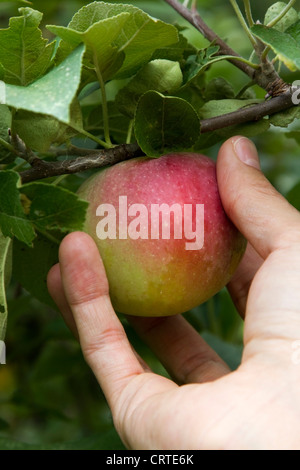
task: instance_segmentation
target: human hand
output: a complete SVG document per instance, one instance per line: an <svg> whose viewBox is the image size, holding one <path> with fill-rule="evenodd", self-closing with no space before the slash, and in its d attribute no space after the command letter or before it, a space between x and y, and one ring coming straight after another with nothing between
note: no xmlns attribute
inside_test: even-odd
<svg viewBox="0 0 300 470"><path fill-rule="evenodd" d="M241 315L245 317L243 362L237 371L231 372L226 365L182 316L159 318L130 317L130 321L144 341L148 343L172 376L174 381L153 373L131 347L123 328L111 305L106 275L96 245L88 235L78 232L70 234L63 240L60 249L60 264L53 267L48 276L49 291L63 314L67 324L79 338L85 359L92 369L108 401L117 430L128 449L300 449L300 368L292 361L293 345L300 337L300 215L270 184L259 170L258 156L253 144L245 138L236 137L227 141L220 150L217 165L218 182L223 205L228 215L249 241L247 252L228 288Z"/></svg>

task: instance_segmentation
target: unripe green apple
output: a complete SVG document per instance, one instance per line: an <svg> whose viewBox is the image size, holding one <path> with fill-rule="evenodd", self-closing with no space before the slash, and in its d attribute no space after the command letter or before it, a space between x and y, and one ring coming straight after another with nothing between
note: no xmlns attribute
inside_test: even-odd
<svg viewBox="0 0 300 470"><path fill-rule="evenodd" d="M226 215L222 206L217 185L215 162L204 156L192 153L174 153L155 159L144 157L122 162L99 172L86 181L79 190L79 196L89 202L84 230L93 237L98 247L104 263L109 283L111 300L116 310L122 313L140 316L168 316L182 313L203 303L215 294L228 283L236 269L245 251L246 241Z"/></svg>

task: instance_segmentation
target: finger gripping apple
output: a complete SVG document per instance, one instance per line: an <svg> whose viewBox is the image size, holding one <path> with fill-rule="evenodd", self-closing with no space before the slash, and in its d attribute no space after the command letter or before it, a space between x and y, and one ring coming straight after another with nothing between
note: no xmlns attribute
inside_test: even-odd
<svg viewBox="0 0 300 470"><path fill-rule="evenodd" d="M217 185L215 162L204 156L192 153L178 153L163 156L157 159L143 157L123 162L103 170L88 179L79 190L79 196L89 202L84 230L94 238L103 260L109 283L112 302L117 311L128 314L142 316L168 316L182 313L203 303L215 294L228 283L236 269L245 251L246 241L226 215L222 206Z"/></svg>

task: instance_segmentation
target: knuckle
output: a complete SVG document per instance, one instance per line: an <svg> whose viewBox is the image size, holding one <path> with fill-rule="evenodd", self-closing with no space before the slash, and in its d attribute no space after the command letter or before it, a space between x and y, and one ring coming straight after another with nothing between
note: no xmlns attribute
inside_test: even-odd
<svg viewBox="0 0 300 470"><path fill-rule="evenodd" d="M73 299L73 303L77 304L94 301L99 298L108 296L109 292L108 283L106 279L102 279L101 282L96 282L93 278L91 281L84 284L81 290L76 293L74 291Z"/></svg>
<svg viewBox="0 0 300 470"><path fill-rule="evenodd" d="M225 372L225 367L213 360L209 360L202 364L189 371L185 378L185 383L206 383L211 382L217 380L215 379L220 377L215 375L219 369L223 376ZM226 369L226 373L228 372Z"/></svg>
<svg viewBox="0 0 300 470"><path fill-rule="evenodd" d="M180 366L180 370L181 372L180 377L180 381L183 385L185 383L196 382L198 383L207 380L213 376L215 368L217 364L216 360L212 357L210 357L205 354L199 352L192 355L188 356L184 362Z"/></svg>
<svg viewBox="0 0 300 470"><path fill-rule="evenodd" d="M122 328L114 327L110 327L98 333L86 344L82 346L83 353L86 361L90 364L98 353L108 349L114 349L119 348L121 344L126 338L126 334Z"/></svg>
<svg viewBox="0 0 300 470"><path fill-rule="evenodd" d="M144 320L147 320L143 322L143 332L142 330L143 335L147 336L151 336L155 335L158 330L163 327L163 325L169 321L168 317L150 317Z"/></svg>

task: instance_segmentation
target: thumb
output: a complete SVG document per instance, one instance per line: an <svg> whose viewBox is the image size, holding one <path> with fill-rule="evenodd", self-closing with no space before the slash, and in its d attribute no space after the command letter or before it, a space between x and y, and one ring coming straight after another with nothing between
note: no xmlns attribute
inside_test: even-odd
<svg viewBox="0 0 300 470"><path fill-rule="evenodd" d="M236 137L227 141L220 150L217 165L217 174L221 197L225 211L255 249L265 261L256 274L252 282L247 300L246 317L244 332L244 341L245 347L243 359L252 358L256 355L261 359L261 352L267 358L271 355L275 357L285 351L280 357L282 361L287 361L290 365L290 351L291 341L299 340L300 316L300 293L299 289L300 277L300 214L272 186L260 170L258 156L255 146L248 139L241 137Z"/></svg>
<svg viewBox="0 0 300 470"><path fill-rule="evenodd" d="M279 248L287 247L294 243L299 244L300 226L300 213L286 201L275 189L261 172L257 150L253 143L245 137L237 136L225 142L219 152L217 164L217 175L220 194L225 211L229 217L264 260L272 252Z"/></svg>

